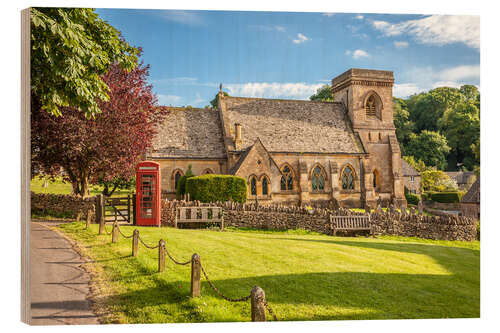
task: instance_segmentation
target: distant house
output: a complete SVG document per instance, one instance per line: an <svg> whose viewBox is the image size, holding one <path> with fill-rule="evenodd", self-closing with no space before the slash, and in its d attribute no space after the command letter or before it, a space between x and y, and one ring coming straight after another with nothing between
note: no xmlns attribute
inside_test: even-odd
<svg viewBox="0 0 500 333"><path fill-rule="evenodd" d="M480 217L480 181L478 178L472 185L469 190L462 199L460 204L461 210L463 216L472 217L479 219Z"/></svg>
<svg viewBox="0 0 500 333"><path fill-rule="evenodd" d="M472 184L473 184L476 179L474 172L470 171L462 172L464 171L460 171L456 172L446 172L446 173L450 178L456 182L460 190L468 190Z"/></svg>
<svg viewBox="0 0 500 333"><path fill-rule="evenodd" d="M421 177L420 173L416 170L404 160L402 158L402 167L404 187L411 193L420 195L421 193Z"/></svg>

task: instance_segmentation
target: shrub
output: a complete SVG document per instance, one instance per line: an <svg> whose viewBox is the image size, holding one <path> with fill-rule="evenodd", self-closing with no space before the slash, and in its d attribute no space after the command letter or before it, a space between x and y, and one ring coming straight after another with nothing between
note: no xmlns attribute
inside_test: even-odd
<svg viewBox="0 0 500 333"><path fill-rule="evenodd" d="M480 240L480 222L477 222L476 226L477 234L477 240Z"/></svg>
<svg viewBox="0 0 500 333"><path fill-rule="evenodd" d="M192 171L192 166L188 164L188 168L185 175L181 176L179 179L176 191L177 200L178 199L180 200L182 197L186 192L185 188L186 180L189 178L194 177L194 175Z"/></svg>
<svg viewBox="0 0 500 333"><path fill-rule="evenodd" d="M432 201L443 203L459 203L461 199L463 196L463 192L459 192L458 191L454 192L432 192L429 194Z"/></svg>
<svg viewBox="0 0 500 333"><path fill-rule="evenodd" d="M186 181L186 193L190 193L192 199L201 201L202 202L215 202L219 201L224 202L230 199L235 202L243 203L246 202L247 188L246 180L240 177L228 175L223 175L209 174L189 178Z"/></svg>
<svg viewBox="0 0 500 333"><path fill-rule="evenodd" d="M414 205L418 205L418 203L420 200L419 196L415 194L408 192L404 194L406 195L405 196L408 204Z"/></svg>

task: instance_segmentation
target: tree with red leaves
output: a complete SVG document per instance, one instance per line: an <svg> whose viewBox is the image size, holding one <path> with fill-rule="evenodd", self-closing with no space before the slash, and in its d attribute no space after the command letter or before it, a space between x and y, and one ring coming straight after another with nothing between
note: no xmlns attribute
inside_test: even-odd
<svg viewBox="0 0 500 333"><path fill-rule="evenodd" d="M73 184L73 194L84 196L88 193L89 184L94 184L105 181L112 181L117 178L128 179L133 176L136 164L152 143L152 138L157 133L156 124L164 119L166 109L157 106L157 98L152 92L152 86L147 84L147 78L149 74L149 66L145 66L141 63L134 69L128 72L116 64L112 65L109 71L101 77L110 89L108 102L99 101L99 108L103 111L93 119L87 119L84 113L74 108L64 108L61 116L55 116L43 111L40 107L33 108L31 116L31 139L32 169L54 177L63 171L63 179Z"/></svg>

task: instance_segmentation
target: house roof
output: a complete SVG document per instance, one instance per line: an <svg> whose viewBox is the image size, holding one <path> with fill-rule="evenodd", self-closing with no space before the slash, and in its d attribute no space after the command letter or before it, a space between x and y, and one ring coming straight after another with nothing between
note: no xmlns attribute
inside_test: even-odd
<svg viewBox="0 0 500 333"><path fill-rule="evenodd" d="M463 203L480 203L480 179L478 178L471 186L469 190L463 197L461 201Z"/></svg>
<svg viewBox="0 0 500 333"><path fill-rule="evenodd" d="M269 152L305 152L328 153L365 153L360 141L353 132L350 124L346 119L342 104L338 103L310 101L233 97L226 96L222 100L227 118L228 124L231 128L238 122L242 127L242 143L241 150L250 147L258 137Z"/></svg>
<svg viewBox="0 0 500 333"><path fill-rule="evenodd" d="M166 118L158 129L158 133L153 140L153 145L151 154L151 158L160 158L164 157L175 158L226 158L222 130L218 112L212 109L188 108L184 108L168 107L169 112Z"/></svg>
<svg viewBox="0 0 500 333"><path fill-rule="evenodd" d="M461 171L458 171L454 172L446 172L446 174L458 184L466 184L469 178L474 176L474 172L472 171L467 171L465 172Z"/></svg>
<svg viewBox="0 0 500 333"><path fill-rule="evenodd" d="M407 162L403 159L402 160L402 168L403 176L420 176L420 173L416 170Z"/></svg>

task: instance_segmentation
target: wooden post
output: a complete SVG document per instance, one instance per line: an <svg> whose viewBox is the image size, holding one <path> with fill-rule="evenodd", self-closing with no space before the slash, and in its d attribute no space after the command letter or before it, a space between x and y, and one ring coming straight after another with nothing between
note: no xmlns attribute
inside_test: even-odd
<svg viewBox="0 0 500 333"><path fill-rule="evenodd" d="M91 220L91 216L92 212L89 208L87 215L86 224L86 228L87 230L90 226Z"/></svg>
<svg viewBox="0 0 500 333"><path fill-rule="evenodd" d="M80 221L81 219L82 213L81 209L77 214L76 219L76 221Z"/></svg>
<svg viewBox="0 0 500 333"><path fill-rule="evenodd" d="M139 233L139 232L138 228L137 230L136 228L133 233L132 246L132 256L135 257L137 256L138 252Z"/></svg>
<svg viewBox="0 0 500 333"><path fill-rule="evenodd" d="M118 229L118 225L116 221L116 219L114 223L113 222L112 239L112 243L117 243L118 241L119 233Z"/></svg>
<svg viewBox="0 0 500 333"><path fill-rule="evenodd" d="M201 260L200 256L196 253L192 255L191 268L191 297L200 297L200 289L201 267Z"/></svg>
<svg viewBox="0 0 500 333"><path fill-rule="evenodd" d="M102 194L98 194L97 197L97 206L98 208L96 212L96 222L100 223L99 224L99 235L104 234L104 222L105 224L104 217L104 199Z"/></svg>
<svg viewBox="0 0 500 333"><path fill-rule="evenodd" d="M159 249L158 264L158 272L164 272L165 268L165 245L165 241L162 239L160 239L159 244L158 251Z"/></svg>
<svg viewBox="0 0 500 333"><path fill-rule="evenodd" d="M132 211L133 219L133 225L136 225L136 194L133 194L132 197L132 210L133 212Z"/></svg>
<svg viewBox="0 0 500 333"><path fill-rule="evenodd" d="M221 216L221 231L224 231L224 209L222 208L220 208Z"/></svg>
<svg viewBox="0 0 500 333"><path fill-rule="evenodd" d="M251 291L251 320L254 322L262 321L266 321L265 293L259 286L255 286Z"/></svg>
<svg viewBox="0 0 500 333"><path fill-rule="evenodd" d="M128 223L131 223L131 208L130 210L131 206L130 204L131 198L129 193L127 196L127 213Z"/></svg>

